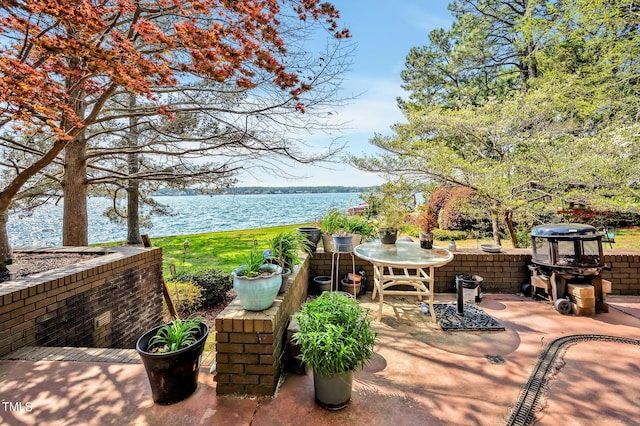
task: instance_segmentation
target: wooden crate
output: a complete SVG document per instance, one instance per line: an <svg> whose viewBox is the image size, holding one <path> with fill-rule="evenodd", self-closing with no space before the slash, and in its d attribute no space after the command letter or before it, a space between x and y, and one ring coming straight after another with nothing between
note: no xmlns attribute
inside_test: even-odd
<svg viewBox="0 0 640 426"><path fill-rule="evenodd" d="M572 304L572 312L577 316L594 316L596 311L596 306L595 289L593 285L589 284L581 284L567 283L567 296Z"/></svg>
<svg viewBox="0 0 640 426"><path fill-rule="evenodd" d="M575 303L572 303L572 312L577 316L585 316L592 317L596 314L595 304L595 302L593 306L587 307L579 306Z"/></svg>

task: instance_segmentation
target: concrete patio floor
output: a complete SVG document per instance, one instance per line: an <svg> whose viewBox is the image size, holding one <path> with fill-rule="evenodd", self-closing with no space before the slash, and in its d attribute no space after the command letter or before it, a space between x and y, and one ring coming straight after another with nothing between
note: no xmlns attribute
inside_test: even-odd
<svg viewBox="0 0 640 426"><path fill-rule="evenodd" d="M423 315L415 299L387 298L385 302L382 321L373 323L380 334L373 359L355 378L351 404L343 410L335 412L325 411L314 402L312 372L305 375L286 374L275 397L260 398L216 396L214 382L206 367L201 370L199 387L194 395L182 402L169 406L154 405L144 369L141 364L70 361L32 361L0 360L0 423L11 425L102 425L106 424L131 425L344 425L505 425L545 347L558 338L581 334L614 336L629 339L640 339L640 297L609 297L610 311L591 318L560 315L547 303L513 295L485 295L481 308L504 325L507 330L500 332L444 332L430 322L430 317ZM535 423L542 425L640 425L640 344L588 339L580 342L563 345L550 373L545 375L546 385L542 396L535 404ZM375 311L377 307L368 294L358 299ZM438 294L437 302L445 303L454 299L452 294Z"/></svg>

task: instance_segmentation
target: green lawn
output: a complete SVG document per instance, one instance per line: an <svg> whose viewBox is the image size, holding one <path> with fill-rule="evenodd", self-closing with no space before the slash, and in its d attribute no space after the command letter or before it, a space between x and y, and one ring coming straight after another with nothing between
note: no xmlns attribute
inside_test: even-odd
<svg viewBox="0 0 640 426"><path fill-rule="evenodd" d="M268 240L278 233L284 231L294 230L298 227L311 224L298 224L256 229L228 231L155 238L151 239L154 246L163 248L163 271L166 277L169 273L169 265L174 264L178 272L185 270L196 270L208 268L216 268L229 272L234 268L242 264L252 248L256 247L261 251L268 247ZM617 230L613 249L607 244L603 245L605 250L640 250L640 229L631 228ZM488 239L479 240L473 239L455 241L458 248L476 248L483 243L493 243ZM436 240L433 244L443 247L448 247L448 241L440 241ZM503 247L508 248L512 246L509 240L502 240ZM189 239L189 245L185 253L184 248L184 241ZM122 244L120 243L99 244L104 246Z"/></svg>
<svg viewBox="0 0 640 426"><path fill-rule="evenodd" d="M239 230L156 238L152 238L152 245L163 248L163 269L166 276L169 271L169 265L174 264L178 273L182 270L194 270L208 268L217 268L228 272L241 265L252 249L256 247L260 252L268 247L268 240L280 232L294 230L302 225L292 225L245 230ZM186 239L190 240L186 253L183 248Z"/></svg>
<svg viewBox="0 0 640 426"><path fill-rule="evenodd" d="M607 243L603 243L603 247L605 251L614 250L640 250L640 228L635 227L631 228L620 229L616 230L615 241L611 246ZM493 239L482 239L478 240L474 239L469 239L461 241L455 241L458 248L479 248L481 244L493 244ZM501 243L504 248L512 248L511 240L502 240ZM434 244L446 248L448 245L448 241L435 241Z"/></svg>

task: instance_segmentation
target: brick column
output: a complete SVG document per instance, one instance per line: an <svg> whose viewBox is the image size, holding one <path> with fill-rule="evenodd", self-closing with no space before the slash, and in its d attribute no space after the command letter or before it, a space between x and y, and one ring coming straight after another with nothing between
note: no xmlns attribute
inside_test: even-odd
<svg viewBox="0 0 640 426"><path fill-rule="evenodd" d="M285 294L279 295L271 307L260 312L245 311L237 298L217 316L215 321L216 337L216 394L236 394L261 396L274 394L282 369L282 356L286 341L286 330L292 314L300 309L301 304L306 300L309 277L309 258L304 258L302 265L296 267L294 273L290 278L292 282Z"/></svg>

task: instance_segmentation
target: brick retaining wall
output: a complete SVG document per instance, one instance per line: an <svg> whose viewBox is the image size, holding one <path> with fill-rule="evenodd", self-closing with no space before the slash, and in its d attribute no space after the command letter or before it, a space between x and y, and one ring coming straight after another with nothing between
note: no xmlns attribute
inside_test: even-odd
<svg viewBox="0 0 640 426"><path fill-rule="evenodd" d="M286 331L292 314L299 310L301 305L307 298L310 262L308 258L303 258L302 265L297 266L290 279L291 285L284 295L278 295L273 305L267 310L256 312L244 310L237 298L220 313L215 319L216 339L216 394L274 395L282 368L282 356L286 341Z"/></svg>
<svg viewBox="0 0 640 426"><path fill-rule="evenodd" d="M138 337L151 328L162 322L162 248L115 247L107 249L94 247L41 248L38 252L91 253L104 255L65 267L21 278L17 280L0 283L0 356L24 346L61 346L133 348Z"/></svg>

